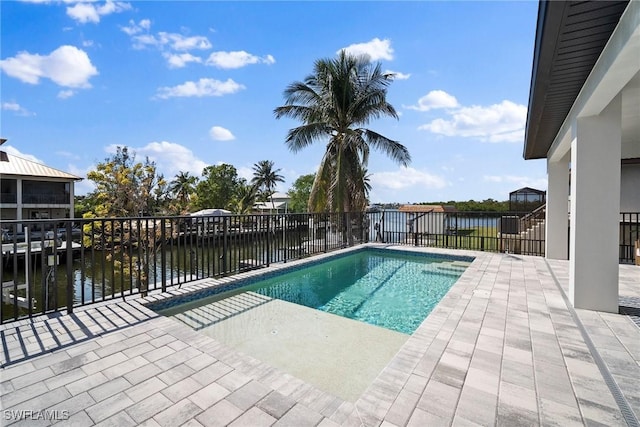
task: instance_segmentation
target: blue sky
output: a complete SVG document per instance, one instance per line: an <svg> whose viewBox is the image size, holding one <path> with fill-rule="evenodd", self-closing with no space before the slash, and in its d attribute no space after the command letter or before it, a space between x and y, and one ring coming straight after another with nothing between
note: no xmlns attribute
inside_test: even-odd
<svg viewBox="0 0 640 427"><path fill-rule="evenodd" d="M275 120L272 109L283 104L283 91L287 85L311 73L315 59L333 57L342 49L365 54L396 75L387 96L400 114L400 120L386 118L372 122L369 127L407 146L414 161L404 169L374 151L369 161L373 202L415 202L445 200L508 199L508 192L524 186L547 189L544 161L523 161L522 154L538 2L251 2L185 1L89 2L34 0L0 2L1 136L9 141L2 147L8 151L84 177L120 145L130 147L141 161L148 155L169 180L182 170L199 176L204 166L222 163L234 164L241 176L250 178L252 165L261 160L272 160L287 180L277 188L285 192L299 175L315 172L325 147L321 142L294 155L283 144L288 129L297 125L292 119ZM76 186L81 195L93 189L86 179Z"/></svg>

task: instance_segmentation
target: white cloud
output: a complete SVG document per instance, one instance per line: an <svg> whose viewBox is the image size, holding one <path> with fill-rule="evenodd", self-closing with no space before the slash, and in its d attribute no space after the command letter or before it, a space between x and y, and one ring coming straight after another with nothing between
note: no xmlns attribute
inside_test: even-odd
<svg viewBox="0 0 640 427"><path fill-rule="evenodd" d="M419 127L419 129L429 131L436 134L447 136L476 137L485 142L523 142L527 110L526 106L505 100L498 104L487 106L477 106L463 107L450 112L450 119L439 118Z"/></svg>
<svg viewBox="0 0 640 427"><path fill-rule="evenodd" d="M453 96L442 90L434 90L419 99L417 105L411 106L405 106L405 108L420 111L428 111L434 109L449 108L454 108L459 106L457 99Z"/></svg>
<svg viewBox="0 0 640 427"><path fill-rule="evenodd" d="M134 42L134 47L141 49L150 46L161 48L167 47L177 51L184 51L196 49L201 50L211 49L211 44L207 37L203 36L186 36L175 33L159 32L156 36L148 34L138 35L134 35L132 38Z"/></svg>
<svg viewBox="0 0 640 427"><path fill-rule="evenodd" d="M408 73L403 73L395 71L390 70L386 70L385 72L384 70L384 74L390 74L394 75L392 76L394 80L406 80L410 78L412 74Z"/></svg>
<svg viewBox="0 0 640 427"><path fill-rule="evenodd" d="M206 64L209 65L224 69L234 69L243 67L250 64L262 63L269 64L269 65L275 63L275 58L271 55L267 55L263 57L259 57L251 54L245 51L233 51L229 52L221 51L217 51L210 54L209 58L207 59Z"/></svg>
<svg viewBox="0 0 640 427"><path fill-rule="evenodd" d="M30 84L38 84L41 78L48 78L60 86L78 88L86 88L91 87L88 81L91 77L99 73L93 65L86 52L73 46L63 45L47 55L31 54L24 51L20 52L15 56L0 61L0 68L10 76Z"/></svg>
<svg viewBox="0 0 640 427"><path fill-rule="evenodd" d="M75 95L75 91L71 90L62 90L58 93L57 97L60 99L67 99Z"/></svg>
<svg viewBox="0 0 640 427"><path fill-rule="evenodd" d="M164 53L162 55L166 58L170 68L182 68L186 66L190 62L202 63L202 58L193 55L189 53L176 54Z"/></svg>
<svg viewBox="0 0 640 427"><path fill-rule="evenodd" d="M151 21L148 19L143 19L136 24L134 20L129 20L129 26L120 26L121 30L130 36L137 34L143 31L148 31L151 26Z"/></svg>
<svg viewBox="0 0 640 427"><path fill-rule="evenodd" d="M389 172L377 172L372 174L371 179L372 186L395 190L405 189L409 187L416 187L430 189L438 189L446 187L447 183L443 177L433 174L415 169L411 167L400 167L397 171Z"/></svg>
<svg viewBox="0 0 640 427"><path fill-rule="evenodd" d="M2 110L12 111L21 116L29 116L34 115L36 114L29 111L15 102L5 102L1 104Z"/></svg>
<svg viewBox="0 0 640 427"><path fill-rule="evenodd" d="M527 187L543 189L547 189L547 178L532 178L527 176L505 175L486 175L482 177L484 181L494 183L506 183L510 185L521 187Z"/></svg>
<svg viewBox="0 0 640 427"><path fill-rule="evenodd" d="M104 4L98 5L88 2L79 2L72 6L67 7L66 11L68 16L82 24L89 22L96 23L100 22L101 16L105 16L113 13L117 13L131 9L131 5L123 2L116 2L109 0L107 0Z"/></svg>
<svg viewBox="0 0 640 427"><path fill-rule="evenodd" d="M220 141L225 141L234 140L235 136L227 129L223 127L218 126L214 126L210 129L209 133L212 139Z"/></svg>
<svg viewBox="0 0 640 427"><path fill-rule="evenodd" d="M32 155L20 152L19 150L14 147L10 145L3 145L2 150L9 154L28 160L38 163L44 164L44 162L40 159Z"/></svg>
<svg viewBox="0 0 640 427"><path fill-rule="evenodd" d="M92 47L94 45L94 41L92 40L86 40L82 42L82 46L85 47Z"/></svg>
<svg viewBox="0 0 640 427"><path fill-rule="evenodd" d="M5 110L16 111L20 111L22 108L19 104L12 102L6 102L2 104L2 109Z"/></svg>
<svg viewBox="0 0 640 427"><path fill-rule="evenodd" d="M156 162L158 172L164 175L166 179L170 181L174 176L180 172L189 172L193 175L200 176L204 168L209 165L200 159L188 148L180 144L164 141L159 142L152 142L140 148L130 148L130 151L136 152L136 161L142 161L146 156L152 161ZM107 152L114 150L114 146L106 147Z"/></svg>
<svg viewBox="0 0 640 427"><path fill-rule="evenodd" d="M127 26L120 27L123 32L130 36L133 43L133 48L138 49L155 48L161 51L163 56L167 61L170 68L184 68L189 62L203 63L202 58L186 52L193 50L207 50L212 47L211 43L206 36L189 36L178 33L162 32L158 32L155 34L150 34L151 22L149 19L143 19L137 23L133 20L130 20ZM181 32L189 32L188 28L182 27Z"/></svg>
<svg viewBox="0 0 640 427"><path fill-rule="evenodd" d="M365 55L369 57L371 61L384 60L392 60L394 51L391 47L391 41L388 39L380 40L379 38L375 38L368 42L353 44L339 50L337 53L339 53L343 50L350 54L359 56L360 55Z"/></svg>
<svg viewBox="0 0 640 427"><path fill-rule="evenodd" d="M237 83L230 78L223 82L215 79L206 78L202 78L196 82L192 81L188 81L180 85L172 87L160 87L157 91L156 98L167 99L173 97L194 97L217 96L221 96L235 93L245 88L245 86Z"/></svg>

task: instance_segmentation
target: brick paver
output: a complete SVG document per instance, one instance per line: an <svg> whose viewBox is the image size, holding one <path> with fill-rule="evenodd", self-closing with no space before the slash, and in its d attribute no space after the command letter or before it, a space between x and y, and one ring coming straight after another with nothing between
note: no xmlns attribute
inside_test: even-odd
<svg viewBox="0 0 640 427"><path fill-rule="evenodd" d="M536 424L549 425L593 424L624 425L624 419L564 301L554 277L565 287L568 282L568 263L524 256L456 251L477 257L450 291L356 402L347 402L198 333L183 325L149 311L133 296L128 302L114 301L76 309L76 313L34 319L0 327L2 344L0 388L3 410L56 411L69 417L55 425L238 426L254 425L339 426L510 425ZM636 415L640 415L640 330L628 316L576 310L582 323ZM640 297L640 269L621 265L621 296L629 301ZM53 421L39 420L35 423L24 417L16 425L50 425ZM217 283L212 279L193 284L197 288ZM189 292L189 286L170 292L176 295ZM157 294L148 300L165 297ZM442 254L448 251L428 249Z"/></svg>

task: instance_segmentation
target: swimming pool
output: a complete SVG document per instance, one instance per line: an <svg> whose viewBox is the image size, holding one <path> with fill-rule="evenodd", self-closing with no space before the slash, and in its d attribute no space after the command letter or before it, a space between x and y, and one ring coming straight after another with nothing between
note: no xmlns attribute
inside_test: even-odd
<svg viewBox="0 0 640 427"><path fill-rule="evenodd" d="M171 316L216 302L248 291L271 298L286 301L406 334L411 334L429 314L472 261L472 257L437 255L404 251L373 249L369 248L330 258L325 261L256 281L256 279L220 289L219 293L194 301L184 306L164 307L162 314ZM191 326L197 329L209 326L212 322L191 322ZM213 317L213 322L218 321L219 317Z"/></svg>

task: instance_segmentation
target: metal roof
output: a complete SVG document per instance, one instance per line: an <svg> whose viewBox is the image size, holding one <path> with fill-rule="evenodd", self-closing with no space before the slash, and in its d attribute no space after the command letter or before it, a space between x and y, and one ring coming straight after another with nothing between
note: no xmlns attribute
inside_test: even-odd
<svg viewBox="0 0 640 427"><path fill-rule="evenodd" d="M585 82L616 26L629 1L546 1L542 0L539 4L528 111L523 155L525 159L545 158L555 138Z"/></svg>
<svg viewBox="0 0 640 427"><path fill-rule="evenodd" d="M413 204L411 205L404 205L400 206L398 210L401 212L419 212L419 213L423 212L446 213L450 213L457 212L457 210L454 206L448 205L417 205Z"/></svg>
<svg viewBox="0 0 640 427"><path fill-rule="evenodd" d="M68 173L45 165L40 163L29 160L7 153L4 151L0 151L0 157L3 159L0 162L0 177L11 176L35 177L48 178L53 178L65 180L82 180L83 178Z"/></svg>

